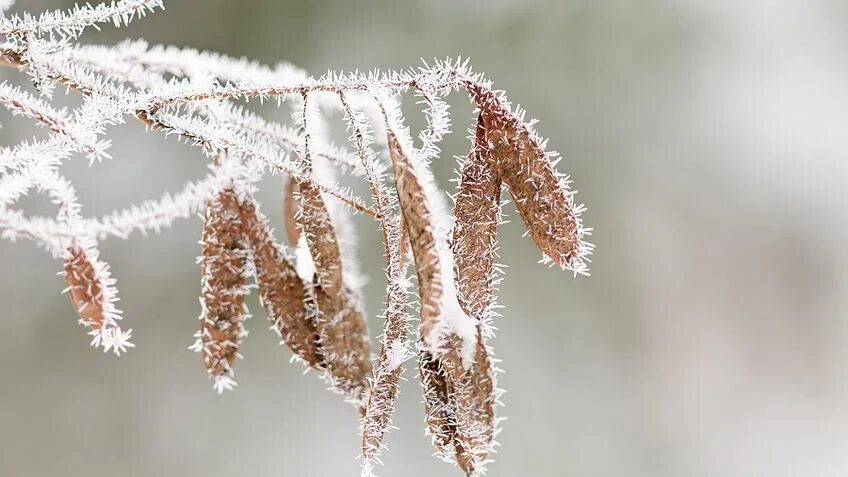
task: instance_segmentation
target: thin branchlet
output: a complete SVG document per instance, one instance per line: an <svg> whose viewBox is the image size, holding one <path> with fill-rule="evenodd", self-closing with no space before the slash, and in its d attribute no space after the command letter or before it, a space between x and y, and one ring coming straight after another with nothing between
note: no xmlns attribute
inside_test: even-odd
<svg viewBox="0 0 848 477"><path fill-rule="evenodd" d="M387 289L383 331L379 355L369 382L367 400L361 421L362 433L362 465L363 475L373 474L373 462L379 462L379 454L384 446L383 439L390 425L395 402L399 389L398 383L406 360L410 355L408 339L408 325L406 275L407 263L404 259L404 232L401 215L396 211L397 201L382 181L382 173L375 163L375 153L371 145L369 124L363 114L352 107L350 97L345 93L340 91L338 95L343 109L349 132L359 154L365 176L369 183L375 207L381 212L380 226L385 249Z"/></svg>

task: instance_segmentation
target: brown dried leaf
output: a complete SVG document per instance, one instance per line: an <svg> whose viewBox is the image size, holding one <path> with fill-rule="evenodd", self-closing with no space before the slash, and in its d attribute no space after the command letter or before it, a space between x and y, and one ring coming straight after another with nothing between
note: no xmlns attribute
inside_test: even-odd
<svg viewBox="0 0 848 477"><path fill-rule="evenodd" d="M449 335L444 352L437 356L432 353L428 344L433 342L433 334L438 332L441 309L442 285L439 259L430 212L425 199L425 193L412 164L404 152L395 134L389 129L387 138L397 194L416 266L420 299L421 343L419 347L419 369L423 390L428 429L439 452L445 455L452 455L450 445L454 443L455 433L455 419L453 415L451 374L458 374L462 369L461 359L457 351L459 347L457 335Z"/></svg>
<svg viewBox="0 0 848 477"><path fill-rule="evenodd" d="M491 314L491 308L494 303L496 239L500 213L501 182L497 172L495 160L485 142L485 127L481 116L477 122L475 146L466 159L462 169L459 189L455 202L455 222L452 247L455 261L454 270L460 305L466 313L477 321L477 345L473 366L464 372L456 385L456 414L457 440L462 451L456 453L460 468L476 474L481 470L493 441L495 425L495 385L483 329Z"/></svg>
<svg viewBox="0 0 848 477"><path fill-rule="evenodd" d="M246 319L245 296L246 277L244 273L247 254L234 192L228 189L223 191L207 204L202 243L202 301L201 328L197 335L196 350L200 352L210 377L215 380L215 388L219 393L232 387L232 365L238 356L238 349L246 332L242 323Z"/></svg>
<svg viewBox="0 0 848 477"><path fill-rule="evenodd" d="M455 221L452 247L455 263L454 268L459 301L462 308L473 318L482 321L494 301L494 262L496 254L497 227L500 219L501 180L497 172L496 155L498 151L487 150L484 125L481 117L478 121L475 146L466 159L461 172L459 189L455 199Z"/></svg>
<svg viewBox="0 0 848 477"><path fill-rule="evenodd" d="M495 385L490 358L490 351L485 344L483 334L478 327L478 339L474 362L470 370L466 370L456 384L454 399L456 411L456 437L457 461L460 467L470 475L478 475L483 473L487 457L493 445L496 424L494 408L496 402Z"/></svg>
<svg viewBox="0 0 848 477"><path fill-rule="evenodd" d="M300 360L313 369L323 369L323 360L318 343L318 335L312 310L315 305L306 306L311 300L307 288L273 236L265 218L258 210L252 199L248 198L240 203L239 210L244 232L249 244L256 273L261 302L266 311L268 319L282 340Z"/></svg>
<svg viewBox="0 0 848 477"><path fill-rule="evenodd" d="M130 342L132 330L122 330L118 324L122 313L115 307L118 297L107 264L99 260L99 255L95 243L85 238L76 239L65 251L64 272L68 286L66 290L82 325L88 328L92 346L103 348L104 352L112 351L118 355L135 346Z"/></svg>
<svg viewBox="0 0 848 477"><path fill-rule="evenodd" d="M440 360L429 352L419 349L419 372L422 385L428 431L434 445L440 454L447 457L453 455L452 445L454 444L456 435L456 421L450 399L451 391L448 384L448 374L442 369Z"/></svg>
<svg viewBox="0 0 848 477"><path fill-rule="evenodd" d="M95 269L93 264L86 255L83 249L77 245L68 248L69 255L64 264L65 277L68 287L68 295L73 306L80 318L81 323L95 332L102 331L105 323L105 317L103 307L103 299L101 286L95 275Z"/></svg>
<svg viewBox="0 0 848 477"><path fill-rule="evenodd" d="M480 116L483 124L485 140L492 156L497 162L497 169L502 180L509 190L531 237L544 254L554 263L563 268L583 271L586 265L581 262L584 252L581 238L582 232L578 218L579 212L573 203L571 193L553 168L550 159L541 146L538 138L528 129L527 125L509 111L492 91L476 87L470 87L471 96L481 111Z"/></svg>
<svg viewBox="0 0 848 477"><path fill-rule="evenodd" d="M365 318L357 298L344 284L340 251L334 228L320 190L311 183L299 183L301 212L297 221L305 237L316 269L313 286L314 297L317 310L316 325L329 379L338 390L355 402L359 402L367 385L367 378L371 371L370 346Z"/></svg>
<svg viewBox="0 0 848 477"><path fill-rule="evenodd" d="M423 337L428 340L430 334L436 331L440 314L442 288L440 282L439 260L430 212L426 202L424 192L412 165L393 132L389 129L387 138L397 194L416 266L421 304L421 324Z"/></svg>
<svg viewBox="0 0 848 477"><path fill-rule="evenodd" d="M297 182L289 177L285 185L283 202L284 210L284 223L288 241L292 246L296 246L299 240L300 232L296 219L298 212L298 202L295 197L297 193Z"/></svg>
<svg viewBox="0 0 848 477"><path fill-rule="evenodd" d="M363 393L367 387L367 380L371 370L370 345L365 318L360 303L350 290L345 286L333 295L322 288L317 279L314 284L314 298L317 310L317 326L319 333L319 340L327 369L330 374L331 381L341 392L360 406Z"/></svg>

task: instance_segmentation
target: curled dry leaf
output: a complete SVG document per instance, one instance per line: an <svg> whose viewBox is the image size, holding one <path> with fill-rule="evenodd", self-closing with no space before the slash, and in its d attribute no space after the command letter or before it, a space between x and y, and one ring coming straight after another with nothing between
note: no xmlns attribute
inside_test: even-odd
<svg viewBox="0 0 848 477"><path fill-rule="evenodd" d="M240 203L239 210L243 229L251 251L261 301L273 329L298 358L311 368L323 369L321 353L318 344L318 336L308 290L298 275L292 263L275 240L266 220L251 198L246 198Z"/></svg>
<svg viewBox="0 0 848 477"><path fill-rule="evenodd" d="M458 192L455 199L453 239L452 247L455 262L454 267L459 300L462 307L468 314L479 321L483 321L494 301L494 263L496 254L497 228L500 218L501 179L497 171L496 157L497 151L488 149L482 117L479 117L476 129L475 145L463 164Z"/></svg>
<svg viewBox="0 0 848 477"><path fill-rule="evenodd" d="M200 353L217 393L234 386L232 365L238 357L239 347L246 333L242 322L247 318L245 302L246 284L245 269L247 254L235 193L227 188L207 204L203 231L201 264L202 268L202 312L200 317L201 327L197 334L194 349Z"/></svg>
<svg viewBox="0 0 848 477"><path fill-rule="evenodd" d="M496 169L496 165L485 140L485 128L481 116L477 123L474 147L467 157L462 168L459 188L455 202L455 221L452 246L455 262L455 277L460 305L477 323L477 346L473 365L462 375L456 396L457 440L464 452L458 454L458 459L467 459L460 466L475 475L481 472L493 441L495 429L495 417L494 408L496 400L494 376L490 360L490 351L486 345L484 329L490 317L494 303L496 241L497 228L500 218L501 181Z"/></svg>
<svg viewBox="0 0 848 477"><path fill-rule="evenodd" d="M581 207L574 205L572 195L567 186L565 178L560 177L553 167L550 156L544 151L537 136L528 129L527 125L506 108L494 92L470 84L469 91L480 112L484 139L497 166L498 173L510 192L518 210L533 240L551 262L565 269L570 269L581 273L585 272L585 265L582 260L585 253L579 217Z"/></svg>
<svg viewBox="0 0 848 477"><path fill-rule="evenodd" d="M478 338L474 361L472 367L466 370L456 382L453 398L456 417L456 435L454 444L456 449L456 459L459 466L469 475L480 475L485 472L487 458L494 444L496 422L494 409L496 402L495 384L489 348L485 343L483 333L478 329Z"/></svg>
<svg viewBox="0 0 848 477"><path fill-rule="evenodd" d="M424 397L428 430L438 451L446 458L453 456L456 433L456 419L452 402L453 378L461 375L463 371L462 359L458 351L461 347L460 338L451 333L444 337L437 335L442 333L442 290L440 263L431 216L425 197L425 193L412 165L402 148L395 134L389 129L387 138L397 194L408 235L417 272L420 301L420 317L421 325L419 351L419 369ZM432 342L440 342L441 350L433 350Z"/></svg>
<svg viewBox="0 0 848 477"><path fill-rule="evenodd" d="M65 259L63 268L70 300L79 317L79 322L88 328L92 346L103 348L104 352L112 351L119 355L135 345L130 342L132 330L123 331L118 325L122 313L114 306L118 298L114 286L115 280L111 277L108 265L100 260L95 244L83 239L75 242L63 252Z"/></svg>
<svg viewBox="0 0 848 477"><path fill-rule="evenodd" d="M422 336L426 342L430 342L431 335L438 332L441 309L442 286L440 282L440 266L430 211L426 202L423 188L419 181L414 169L394 133L390 129L387 133L387 139L398 198L403 216L403 222L405 226L415 262L421 303L421 322Z"/></svg>
<svg viewBox="0 0 848 477"><path fill-rule="evenodd" d="M344 284L340 251L334 228L320 190L312 184L298 183L301 209L297 222L306 239L315 267L313 293L316 309L316 326L329 380L336 389L353 401L361 404L362 395L367 386L367 380L371 370L369 343L365 318L357 298Z"/></svg>

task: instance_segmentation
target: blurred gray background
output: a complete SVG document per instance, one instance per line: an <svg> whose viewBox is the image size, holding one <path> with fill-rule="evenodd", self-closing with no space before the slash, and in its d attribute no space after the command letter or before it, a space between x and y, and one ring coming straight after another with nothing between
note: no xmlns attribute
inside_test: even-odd
<svg viewBox="0 0 848 477"><path fill-rule="evenodd" d="M509 266L499 299L505 310L494 345L502 364L506 421L490 476L848 476L848 229L845 187L848 183L848 3L841 1L505 1L432 0L428 2L223 0L168 0L165 10L123 29L88 33L83 42L110 43L129 38L214 50L267 62L290 61L318 75L329 69L405 68L427 58L463 55L540 121L539 130L564 157L559 169L572 174L597 246L591 277L578 279L543 266L511 205L507 209L513 222L501 228L502 262ZM235 392L215 396L197 355L187 350L197 324L199 220L181 221L162 235L103 243L102 252L117 278L127 325L133 327L137 348L119 360L91 349L62 290L61 264L30 243L0 242L0 384L0 476L358 476L356 414L313 375L304 376L268 330L255 298ZM88 169L85 160L72 161L63 169L77 184L87 214L100 214L174 190L205 172L201 153L130 123L114 129L113 160ZM409 370L380 475L413 477L460 474L431 456L417 381ZM368 289L371 335L377 337L383 292L382 260L373 223L359 216L362 262L371 279ZM474 121L465 98L454 97L454 132L436 165L441 183L452 188L454 156L469 148L464 129ZM3 115L2 144L44 132ZM280 225L279 186L275 177L263 183L264 210ZM20 0L12 12L69 6L72 2ZM27 199L26 210L46 210L46 198ZM410 123L420 125L420 117L410 111Z"/></svg>

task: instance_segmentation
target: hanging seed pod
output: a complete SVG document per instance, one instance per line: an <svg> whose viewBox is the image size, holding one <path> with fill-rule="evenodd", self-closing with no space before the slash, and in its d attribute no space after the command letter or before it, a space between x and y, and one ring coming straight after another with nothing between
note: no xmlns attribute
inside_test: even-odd
<svg viewBox="0 0 848 477"><path fill-rule="evenodd" d="M239 356L238 349L246 333L243 323L247 316L244 300L246 293L245 267L247 254L235 194L231 189L226 189L207 204L203 231L201 265L202 269L202 313L200 317L201 328L196 335L197 340L193 348L201 354L204 363L218 393L231 389L234 385L232 365Z"/></svg>
<svg viewBox="0 0 848 477"><path fill-rule="evenodd" d="M239 205L240 220L251 251L251 255L256 273L260 299L273 329L294 354L308 366L315 369L323 369L321 353L318 344L318 335L314 319L314 307L306 287L300 278L291 262L273 236L266 219L258 210L252 199L246 198Z"/></svg>
<svg viewBox="0 0 848 477"><path fill-rule="evenodd" d="M480 110L480 117L483 124L484 138L497 165L498 172L503 182L508 188L531 237L544 254L547 261L578 273L586 273L586 266L583 260L590 246L582 241L584 232L578 219L583 207L573 204L573 193L569 191L567 179L559 175L553 167L555 156L545 152L538 137L528 129L526 124L510 112L494 92L472 84L469 88L472 99Z"/></svg>
<svg viewBox="0 0 848 477"><path fill-rule="evenodd" d="M344 285L340 252L334 228L319 189L311 184L301 182L298 186L300 193L300 214L297 218L300 229L305 236L316 270L313 286L313 294L317 310L316 326L329 380L336 389L353 401L361 405L362 394L367 386L367 379L371 369L369 342L366 323L361 307L353 293Z"/></svg>

